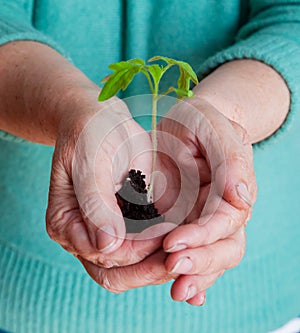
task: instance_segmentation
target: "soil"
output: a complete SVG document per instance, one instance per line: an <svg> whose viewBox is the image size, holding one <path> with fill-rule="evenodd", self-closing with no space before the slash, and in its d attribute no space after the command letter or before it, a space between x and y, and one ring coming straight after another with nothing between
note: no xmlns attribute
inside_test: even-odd
<svg viewBox="0 0 300 333"><path fill-rule="evenodd" d="M145 181L145 177L140 170L131 169L128 174L123 183L122 187L116 194L116 196L124 218L127 233L135 233L140 232L149 227L156 224L164 222L164 216L160 215L152 202L149 203L147 199L147 190Z"/></svg>

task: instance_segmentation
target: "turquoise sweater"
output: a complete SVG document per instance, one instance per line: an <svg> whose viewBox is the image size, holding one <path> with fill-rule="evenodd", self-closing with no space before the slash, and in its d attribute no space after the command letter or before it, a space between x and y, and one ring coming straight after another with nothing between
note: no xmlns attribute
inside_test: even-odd
<svg viewBox="0 0 300 333"><path fill-rule="evenodd" d="M27 142L0 131L0 328L17 333L88 333L92 332L121 333L143 332L174 333L264 333L277 327L300 313L300 306L300 217L300 153L299 125L300 121L300 2L293 0L230 0L208 1L130 0L90 1L72 0L0 0L0 45L15 40L33 40L48 44L66 56L96 83L107 74L107 64L123 59L135 57L148 58L157 54L178 58L190 62L202 78L224 62L239 58L258 59L274 67L286 80L292 95L292 104L289 116L282 129L270 138L255 147L255 163L259 192L252 219L247 228L248 242L247 252L243 261L238 267L228 272L208 291L207 304L202 308L172 301L169 295L170 283L132 290L120 295L111 294L93 282L74 258L47 237L45 226L45 216L51 159L53 148ZM127 92L131 95L145 92L143 78L136 80Z"/></svg>

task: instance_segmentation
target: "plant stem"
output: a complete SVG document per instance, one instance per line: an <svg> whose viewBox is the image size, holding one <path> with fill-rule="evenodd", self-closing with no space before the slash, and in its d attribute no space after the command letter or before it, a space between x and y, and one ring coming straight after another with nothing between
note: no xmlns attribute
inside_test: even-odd
<svg viewBox="0 0 300 333"><path fill-rule="evenodd" d="M154 178L155 178L154 174L156 169L157 153L157 129L156 131L157 125L157 102L162 96L159 95L159 84L162 77L166 72L169 68L173 66L173 64L169 64L163 68L160 78L157 81L152 74L153 84L147 71L144 72L149 82L150 88L152 92L152 129L151 133L152 147L152 165L151 170L150 181L147 193L147 199L149 203L153 202L153 198ZM172 91L174 91L174 87L171 87L162 94L165 95Z"/></svg>
<svg viewBox="0 0 300 333"><path fill-rule="evenodd" d="M167 95L171 92L172 92L176 89L173 87L171 87L169 88L158 96L157 99L158 100Z"/></svg>
<svg viewBox="0 0 300 333"><path fill-rule="evenodd" d="M150 183L148 188L147 197L148 202L152 202L153 198L154 177L154 173L156 168L157 152L157 134L156 130L157 120L157 108L158 94L157 92L152 95L152 129L151 133L152 145L152 163L150 179Z"/></svg>
<svg viewBox="0 0 300 333"><path fill-rule="evenodd" d="M150 89L153 95L154 93L155 95L153 83L150 76L148 71L147 70L143 70L142 72L142 74L143 72L146 77L148 81Z"/></svg>

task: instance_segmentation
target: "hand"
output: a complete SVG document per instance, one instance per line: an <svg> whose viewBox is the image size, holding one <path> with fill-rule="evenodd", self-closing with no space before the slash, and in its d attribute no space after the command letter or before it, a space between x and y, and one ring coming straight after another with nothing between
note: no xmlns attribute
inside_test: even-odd
<svg viewBox="0 0 300 333"><path fill-rule="evenodd" d="M161 152L160 165L160 171L166 177L167 189L159 202L161 209L165 210L166 220L181 224L166 236L163 243L164 250L170 253L165 262L165 267L169 273L180 275L172 285L171 293L174 300L180 301L184 300L193 305L200 305L204 303L205 297L205 291L224 271L237 265L242 258L245 250L245 224L250 217L256 194L256 185L253 167L252 147L248 141L246 133L238 124L231 122L204 100L194 98L186 103L179 103L162 119L158 126L158 148Z"/></svg>
<svg viewBox="0 0 300 333"><path fill-rule="evenodd" d="M167 254L161 249L160 249L139 262L131 265L120 267L104 268L89 261L79 258L90 276L100 285L109 291L118 294L127 291L131 289L145 286L163 284L177 277L179 274L170 274L166 269L164 264Z"/></svg>
<svg viewBox="0 0 300 333"><path fill-rule="evenodd" d="M126 234L124 221L116 199L115 194L120 188L124 178L131 168L141 169L146 175L150 175L151 159L151 142L149 136L132 118L126 106L121 100L114 98L104 103L97 103L97 91L82 94L80 100L76 100L72 117L63 121L54 151L49 196L49 200L46 219L47 223L47 230L51 238L77 257L102 267L109 267L121 265L129 265L140 261L160 247L162 243L162 235L154 236L155 228L163 228L163 226L155 227L138 235L132 234L130 240ZM69 107L70 102L66 102L64 107Z"/></svg>
<svg viewBox="0 0 300 333"><path fill-rule="evenodd" d="M177 104L159 124L158 138L160 155L158 172L155 183L156 197L163 193L158 202L160 209L166 212L166 221L171 221L174 229L164 239L163 248L136 264L129 266L104 269L90 262L82 260L87 271L100 284L116 294L133 288L164 283L175 278L171 292L174 300L187 302L194 305L202 305L205 300L205 291L224 271L238 264L244 254L245 246L245 236L244 225L250 217L252 205L255 199L256 187L254 176L251 145L246 141L246 134L237 124L231 123L215 109L203 101L194 99L193 104ZM188 257L192 264L189 271L184 271L189 267L189 262L173 271L176 264L184 257ZM244 185L248 187L250 194L244 191ZM188 291L190 284L195 287ZM184 221L184 225L176 226Z"/></svg>
<svg viewBox="0 0 300 333"><path fill-rule="evenodd" d="M54 50L44 44L28 41L20 41L2 46L0 53L0 72L6 72L1 76L0 89L0 123L3 130L33 142L45 144L50 146L55 145L52 168L49 198L46 220L49 235L71 253L106 267L114 265L131 264L142 259L161 246L162 238L153 230L147 230L141 235L131 235L131 241L125 234L125 226L118 206L114 194L119 188L123 178L131 168L141 169L146 175L150 175L151 158L150 154L151 146L148 134L133 121L125 104L116 98L106 103L97 103L99 88L80 71Z"/></svg>

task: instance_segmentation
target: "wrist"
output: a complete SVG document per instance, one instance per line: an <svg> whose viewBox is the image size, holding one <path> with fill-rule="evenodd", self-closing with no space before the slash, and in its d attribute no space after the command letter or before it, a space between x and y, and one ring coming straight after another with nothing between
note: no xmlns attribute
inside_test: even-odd
<svg viewBox="0 0 300 333"><path fill-rule="evenodd" d="M290 101L290 96L288 88L285 82L282 78L274 69L263 63L255 60L236 60L226 63L218 68L195 87L194 91L196 98L200 97L208 102L212 105L229 119L237 123L246 130L249 136L250 142L254 143L262 140L274 133L281 125L284 121L288 113Z"/></svg>
<svg viewBox="0 0 300 333"><path fill-rule="evenodd" d="M61 132L66 130L71 131L80 132L91 117L96 114L99 110L99 103L97 99L99 94L99 89L77 87L69 89L61 94L57 100L55 125L56 131L56 136L59 136Z"/></svg>
<svg viewBox="0 0 300 333"><path fill-rule="evenodd" d="M70 89L63 94L62 95L57 104L56 131L56 139L68 140L68 138L76 141L79 136L85 128L88 122L90 122L89 129L93 128L93 133L98 133L98 136L108 132L117 125L119 124L122 119L126 120L132 117L128 108L124 102L116 96L104 102L99 102L98 99L100 88L94 85L94 86L83 86ZM90 135L89 131L85 134Z"/></svg>
<svg viewBox="0 0 300 333"><path fill-rule="evenodd" d="M54 145L58 135L60 125L68 116L77 112L76 105L81 103L81 101L86 94L93 92L96 105L99 88L92 82L80 71L55 51L47 46L39 43L27 41L19 41L6 44L0 48L0 72L3 74L0 83L0 128L12 134L33 142L49 145Z"/></svg>
<svg viewBox="0 0 300 333"><path fill-rule="evenodd" d="M88 117L91 117L97 110L97 100L99 92L99 88L82 73L72 66L71 71L69 67L63 68L52 74L45 80L34 90L35 85L32 85L27 94L28 97L25 106L34 110L34 113L38 120L39 124L44 136L43 139L54 145L60 133L62 128L72 127L76 122L78 127L86 122Z"/></svg>

